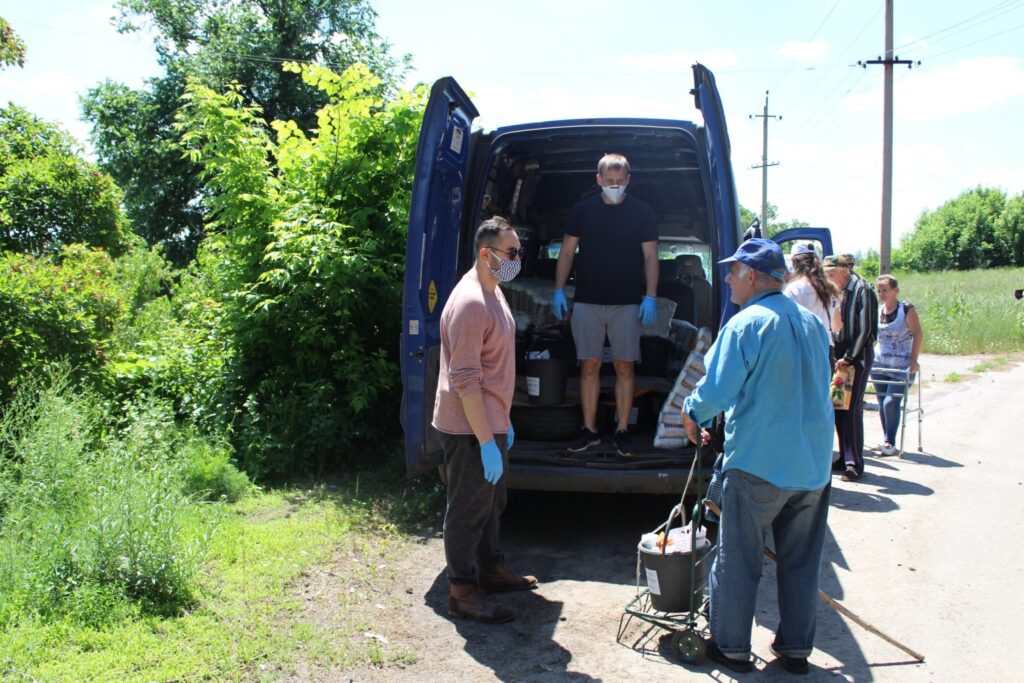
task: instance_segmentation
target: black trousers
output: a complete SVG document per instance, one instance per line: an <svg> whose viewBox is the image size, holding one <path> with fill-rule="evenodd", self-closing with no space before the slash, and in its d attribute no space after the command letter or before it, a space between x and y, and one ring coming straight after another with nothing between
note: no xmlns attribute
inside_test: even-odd
<svg viewBox="0 0 1024 683"><path fill-rule="evenodd" d="M499 543L500 517L506 505L508 470L507 438L504 434L495 435L495 440L502 454L504 471L497 484L493 485L487 482L484 476L479 443L474 435L454 435L439 433L444 454L447 483L447 505L444 522L443 534L448 577L451 583L463 584L476 582L476 571L481 568L491 568L504 562Z"/></svg>
<svg viewBox="0 0 1024 683"><path fill-rule="evenodd" d="M849 410L835 410L835 423L838 436L840 457L847 467L854 467L858 474L863 474L864 468L863 452L864 442L863 410L864 396L874 357L873 348L869 346L864 349L862 356L854 361L855 374L853 391ZM836 356L840 358L843 352L837 345Z"/></svg>

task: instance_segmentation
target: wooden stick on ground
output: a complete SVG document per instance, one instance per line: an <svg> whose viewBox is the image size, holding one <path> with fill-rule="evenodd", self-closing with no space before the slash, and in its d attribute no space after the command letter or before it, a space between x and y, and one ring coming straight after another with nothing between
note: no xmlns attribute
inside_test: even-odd
<svg viewBox="0 0 1024 683"><path fill-rule="evenodd" d="M925 657L886 634L858 616L825 592L819 588L818 596L821 601L867 630L898 648L920 662L925 662ZM721 510L715 503L709 500L704 500L707 507L717 515L721 516ZM779 559L773 551L765 546L764 554L770 559L777 564Z"/></svg>

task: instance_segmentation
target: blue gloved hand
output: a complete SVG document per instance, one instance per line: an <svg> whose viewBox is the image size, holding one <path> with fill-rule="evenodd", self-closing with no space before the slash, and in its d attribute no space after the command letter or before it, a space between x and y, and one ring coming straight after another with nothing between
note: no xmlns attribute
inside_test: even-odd
<svg viewBox="0 0 1024 683"><path fill-rule="evenodd" d="M568 310L568 303L564 293L563 289L556 289L552 301L552 312L559 321L563 320Z"/></svg>
<svg viewBox="0 0 1024 683"><path fill-rule="evenodd" d="M480 446L481 452L481 456L484 472L484 477L490 484L496 484L503 474L503 462L501 453L494 439Z"/></svg>
<svg viewBox="0 0 1024 683"><path fill-rule="evenodd" d="M640 318L642 325L648 325L655 320L657 314L656 297L650 296L645 296L639 308L638 317Z"/></svg>
<svg viewBox="0 0 1024 683"><path fill-rule="evenodd" d="M507 450L511 450L514 443L515 438L515 434L513 426L512 427L511 422L507 434Z"/></svg>

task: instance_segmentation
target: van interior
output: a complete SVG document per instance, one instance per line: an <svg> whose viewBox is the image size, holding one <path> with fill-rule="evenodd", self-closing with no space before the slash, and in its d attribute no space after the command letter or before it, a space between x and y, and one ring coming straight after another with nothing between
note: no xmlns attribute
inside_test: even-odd
<svg viewBox="0 0 1024 683"><path fill-rule="evenodd" d="M471 177L483 178L481 187L471 188L466 230L495 214L513 222L526 253L519 278L501 286L516 318L517 386L512 415L517 445L512 455L514 461L628 469L656 468L692 460L693 447L655 448L658 415L702 328L716 328L719 308L709 216L707 182L698 160L701 153L691 124L680 122L619 123L578 123L500 130L483 134L479 148L487 147ZM628 194L649 203L658 217L660 274L658 286L660 330L641 338L641 361L636 365L635 396L629 431L637 453L628 459L618 455L609 438L615 427L615 375L608 348L602 371L597 427L604 437L601 445L577 454L566 453L566 446L578 436L583 423L579 397L579 371L569 324L555 319L549 307L554 289L555 269L568 212L576 201L600 190L595 181L597 161L607 152L623 153L632 165ZM467 236L464 254L466 268L472 257L472 235ZM565 290L571 302L572 276Z"/></svg>

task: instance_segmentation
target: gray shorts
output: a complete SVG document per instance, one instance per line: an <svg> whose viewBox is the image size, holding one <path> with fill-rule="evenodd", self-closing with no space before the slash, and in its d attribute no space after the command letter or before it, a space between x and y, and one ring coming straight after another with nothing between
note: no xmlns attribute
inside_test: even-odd
<svg viewBox="0 0 1024 683"><path fill-rule="evenodd" d="M604 342L606 335L610 343L614 360L631 361L638 361L640 357L639 343L641 328L638 316L639 304L605 306L596 304L574 303L571 318L571 327L577 352L578 359L601 359L603 355Z"/></svg>

